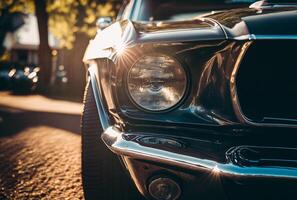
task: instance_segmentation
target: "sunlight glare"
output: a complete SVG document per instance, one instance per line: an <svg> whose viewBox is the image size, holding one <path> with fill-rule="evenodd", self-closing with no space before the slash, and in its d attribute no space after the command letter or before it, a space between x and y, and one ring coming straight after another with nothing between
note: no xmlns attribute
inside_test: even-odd
<svg viewBox="0 0 297 200"><path fill-rule="evenodd" d="M220 172L220 170L218 166L217 165L213 168L212 172L215 174L219 174Z"/></svg>
<svg viewBox="0 0 297 200"><path fill-rule="evenodd" d="M124 43L120 42L119 44L115 46L116 53L119 55L123 55L123 53L124 53L126 49L126 45Z"/></svg>

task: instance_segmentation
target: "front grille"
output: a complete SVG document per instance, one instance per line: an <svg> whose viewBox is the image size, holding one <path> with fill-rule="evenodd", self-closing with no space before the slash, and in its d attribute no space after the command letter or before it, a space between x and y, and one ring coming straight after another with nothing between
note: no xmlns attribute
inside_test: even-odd
<svg viewBox="0 0 297 200"><path fill-rule="evenodd" d="M239 103L244 116L253 121L260 122L265 122L277 120L283 120L292 122L297 125L297 40L266 40L264 41L255 41L249 48L241 63L236 79L236 84Z"/></svg>

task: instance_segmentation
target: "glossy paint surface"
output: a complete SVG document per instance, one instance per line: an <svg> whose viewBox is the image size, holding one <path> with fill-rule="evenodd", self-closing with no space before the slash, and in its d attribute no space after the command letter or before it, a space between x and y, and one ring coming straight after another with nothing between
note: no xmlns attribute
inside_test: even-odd
<svg viewBox="0 0 297 200"><path fill-rule="evenodd" d="M245 35L255 35L256 38L260 38L265 36L277 39L277 37L281 36L292 37L296 37L297 31L297 27L293 25L297 23L297 18L296 20L297 11L297 7L291 6L293 7L269 8L247 8L237 9L231 10L227 12L220 12L213 15L205 16L218 22L226 32L228 38L240 38Z"/></svg>

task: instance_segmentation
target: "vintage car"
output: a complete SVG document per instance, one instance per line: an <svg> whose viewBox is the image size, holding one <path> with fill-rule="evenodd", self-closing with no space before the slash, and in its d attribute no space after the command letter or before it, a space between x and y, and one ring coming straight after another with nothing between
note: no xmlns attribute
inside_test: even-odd
<svg viewBox="0 0 297 200"><path fill-rule="evenodd" d="M297 1L271 0L255 2L250 0L216 0L212 1L194 0L131 0L123 2L123 7L114 23L108 27L108 17L98 21L99 30L95 38L91 40L85 52L84 61L87 68L88 78L85 94L82 122L82 179L86 199L116 200L152 199L156 200L241 199L297 199Z"/></svg>

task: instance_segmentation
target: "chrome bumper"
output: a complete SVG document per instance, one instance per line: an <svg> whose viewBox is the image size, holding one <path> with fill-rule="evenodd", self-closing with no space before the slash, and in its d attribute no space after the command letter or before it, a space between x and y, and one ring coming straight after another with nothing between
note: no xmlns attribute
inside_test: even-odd
<svg viewBox="0 0 297 200"><path fill-rule="evenodd" d="M192 156L194 154L184 151L173 145L169 148L160 148L160 145L156 144L145 144L138 139L140 137L131 137L131 134L121 132L117 129L113 127L109 127L102 133L101 137L104 142L111 151L120 156L128 157L133 159L137 159L155 162L190 170L199 171L216 174L222 176L226 176L234 178L282 178L297 179L297 168L281 167L268 167L246 166L240 166L233 163L232 162L220 163L216 161Z"/></svg>

